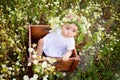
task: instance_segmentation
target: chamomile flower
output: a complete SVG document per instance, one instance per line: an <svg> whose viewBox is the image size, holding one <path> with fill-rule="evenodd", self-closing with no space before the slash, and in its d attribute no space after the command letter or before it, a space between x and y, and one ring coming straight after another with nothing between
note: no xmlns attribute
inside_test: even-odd
<svg viewBox="0 0 120 80"><path fill-rule="evenodd" d="M35 64L38 64L38 60L33 60L34 65Z"/></svg>
<svg viewBox="0 0 120 80"><path fill-rule="evenodd" d="M35 50L32 48L28 48L29 53L30 52L33 52Z"/></svg>
<svg viewBox="0 0 120 80"><path fill-rule="evenodd" d="M47 68L47 62L45 60L42 64L42 68Z"/></svg>
<svg viewBox="0 0 120 80"><path fill-rule="evenodd" d="M29 79L28 75L26 75L22 78L25 80L29 80Z"/></svg>

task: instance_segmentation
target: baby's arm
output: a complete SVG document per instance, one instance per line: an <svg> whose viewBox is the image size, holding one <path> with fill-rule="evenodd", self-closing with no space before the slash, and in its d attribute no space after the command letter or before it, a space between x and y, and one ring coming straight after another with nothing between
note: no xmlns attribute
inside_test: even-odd
<svg viewBox="0 0 120 80"><path fill-rule="evenodd" d="M62 61L68 61L70 56L72 55L72 50L67 50L65 56L64 54L62 59L64 60Z"/></svg>
<svg viewBox="0 0 120 80"><path fill-rule="evenodd" d="M38 55L42 55L43 51L43 45L44 41L43 38L38 41L37 49Z"/></svg>

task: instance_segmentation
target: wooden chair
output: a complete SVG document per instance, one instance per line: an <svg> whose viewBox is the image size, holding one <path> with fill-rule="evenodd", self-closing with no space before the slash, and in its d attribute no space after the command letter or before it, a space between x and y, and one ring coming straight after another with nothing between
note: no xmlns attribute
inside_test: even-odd
<svg viewBox="0 0 120 80"><path fill-rule="evenodd" d="M80 61L80 57L78 55L76 51L76 50L77 49L73 50L73 52L69 60L70 61L63 61L62 59L58 58L57 57L57 62L55 64L55 68L58 72L59 71L71 72L75 70L77 66ZM50 29L49 25L29 25L29 46L30 48L32 44L35 43L37 44L39 39L43 37L47 34L48 34ZM29 53L29 58L31 58L32 53Z"/></svg>

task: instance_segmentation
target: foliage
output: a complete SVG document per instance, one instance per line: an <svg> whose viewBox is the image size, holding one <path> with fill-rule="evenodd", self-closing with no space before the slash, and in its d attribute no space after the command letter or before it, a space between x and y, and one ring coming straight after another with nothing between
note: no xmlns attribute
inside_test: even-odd
<svg viewBox="0 0 120 80"><path fill-rule="evenodd" d="M120 56L119 52L120 46L119 32L120 34L119 10L120 10L119 6L120 1L116 0L116 2L113 0L77 0L45 0L0 0L0 52L0 79L3 80L20 80L25 79L23 80L28 80L29 78L30 77L26 76L28 71L28 64L27 60L28 54L28 35L27 26L30 24L49 24L49 20L53 18L57 17L60 19L71 10L75 13L79 15L82 22L84 22L80 25L85 27L87 31L87 34L81 34L80 30L79 32L75 39L76 39L76 47L79 54L81 58L81 62L79 65L77 70L73 73L68 73L66 77L64 78L60 76L64 73L59 73L59 75L55 75L61 79L65 80L69 78L69 79L74 80L72 79L79 80L77 79L88 80L119 80L120 78ZM38 78L38 77L37 73L33 75L34 78Z"/></svg>

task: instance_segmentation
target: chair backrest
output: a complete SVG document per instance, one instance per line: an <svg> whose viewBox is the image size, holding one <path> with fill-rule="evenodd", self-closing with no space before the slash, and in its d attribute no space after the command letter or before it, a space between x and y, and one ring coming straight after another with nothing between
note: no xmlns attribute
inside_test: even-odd
<svg viewBox="0 0 120 80"><path fill-rule="evenodd" d="M29 28L29 43L30 47L29 45L30 48L32 43L37 43L39 39L43 37L47 34L48 34L50 29L49 25L30 25Z"/></svg>

